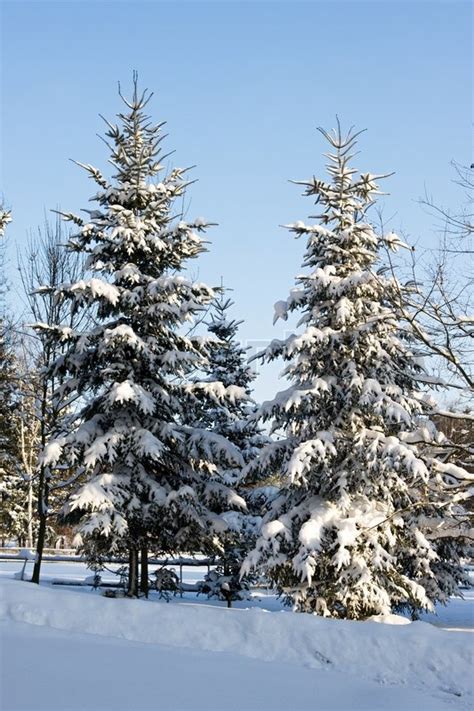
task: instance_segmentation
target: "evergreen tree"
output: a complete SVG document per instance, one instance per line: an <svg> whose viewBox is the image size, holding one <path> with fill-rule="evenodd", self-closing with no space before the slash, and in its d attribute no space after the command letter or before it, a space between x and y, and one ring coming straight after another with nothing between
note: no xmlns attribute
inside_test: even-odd
<svg viewBox="0 0 474 711"><path fill-rule="evenodd" d="M234 304L225 294L226 289L221 285L220 295L213 302L207 329L216 338L208 345L208 361L204 369L205 379L209 382L220 382L225 388L239 387L243 395L230 402L218 403L197 412L199 424L212 432L224 437L236 447L241 454L243 462L247 464L255 458L262 446L270 440L263 434L256 416L256 406L252 398L252 386L255 376L248 362L247 351L238 340L238 332L241 321L230 319L229 312ZM254 539L261 519L255 506L250 505L246 512L222 510L222 502L217 501L217 513L222 513L229 528L214 540L221 560L218 570L210 573L205 582L204 591L227 599L229 606L232 599L242 598L244 585L238 576L245 555ZM224 483L235 488L244 499L253 500L255 492L249 492L248 484L243 480L241 467L230 466L224 462L221 474Z"/></svg>
<svg viewBox="0 0 474 711"><path fill-rule="evenodd" d="M11 331L4 319L0 318L0 489L1 501L0 524L0 535L3 546L8 539L17 541L19 545L25 545L27 541L29 523L27 501L27 491L24 480L21 475L20 428L20 420L18 412L17 381L14 350L11 341Z"/></svg>
<svg viewBox="0 0 474 711"><path fill-rule="evenodd" d="M97 185L96 208L88 211L88 221L69 213L64 216L79 227L79 233L71 240L70 247L88 253L87 267L93 277L60 288L57 298L69 300L72 309L95 308L95 324L82 333L61 326L48 331L67 344L67 351L56 361L55 372L66 379L60 392L82 397L86 403L79 418L66 434L51 441L45 450L45 464L84 468L88 481L70 499L67 511L80 517L80 530L91 557L129 551L128 595L138 595L138 556L142 549L142 587L147 588L147 546L151 540L160 551L173 551L192 542L196 546L227 526L208 503L212 499L224 500L226 509L246 505L220 476L219 465L240 466L240 451L220 435L187 424L189 412L203 401L218 404L243 396L241 388L210 382L195 382L192 375L206 363L206 339L184 334L183 327L211 303L215 293L205 284L191 281L182 274L188 262L205 250L200 234L207 224L201 218L187 224L173 211L175 202L183 197L186 186L184 170L176 169L164 175L161 151L162 125L153 125L143 111L150 97L137 94L136 80L132 101L122 98L127 107L116 126L108 122L107 139L116 173L110 182L92 165L83 166Z"/></svg>
<svg viewBox="0 0 474 711"><path fill-rule="evenodd" d="M6 227L11 220L11 213L9 210L5 210L4 206L0 206L0 237L3 237L5 232Z"/></svg>
<svg viewBox="0 0 474 711"><path fill-rule="evenodd" d="M27 493L21 473L20 438L20 420L18 414L18 409L16 361L12 327L6 312L5 295L7 288L7 282L5 272L5 244L3 240L6 226L11 220L11 213L0 206L0 278L0 493L1 499L0 522L0 537L3 546L8 539L15 540L21 545L26 545L29 524L27 502Z"/></svg>
<svg viewBox="0 0 474 711"><path fill-rule="evenodd" d="M284 372L291 385L261 408L261 417L283 436L267 446L252 466L258 472L270 467L281 472L281 490L265 518L257 545L245 561L244 572L254 567L266 569L278 588L297 609L338 617L361 618L390 611L400 606L431 609L434 601L444 598L443 583L447 575L458 579L461 573L456 556L439 561L443 551L432 543L427 533L434 528L443 529L455 500L459 482L468 474L426 454L425 443L438 436L426 416L428 406L417 382L421 368L412 350L413 341L401 327L395 305L399 283L385 276L379 253L383 246L395 249L401 244L395 235L379 236L365 216L378 192L376 181L383 176L359 174L349 164L358 133L342 137L340 129L331 134L321 131L331 146L328 168L330 183L315 178L302 183L322 208L315 224L298 223L287 226L295 235L307 237L304 270L287 301L276 303L276 317L287 318L288 313L299 313L302 332L271 343L261 356L268 362L280 357L287 363ZM447 480L449 473L457 475L456 482Z"/></svg>
<svg viewBox="0 0 474 711"><path fill-rule="evenodd" d="M8 284L5 271L5 252L6 248L5 231L7 226L11 220L11 212L6 210L0 203L0 317L4 322L6 314L6 304L5 299L8 288Z"/></svg>
<svg viewBox="0 0 474 711"><path fill-rule="evenodd" d="M247 350L238 339L239 326L243 323L230 318L228 312L235 305L225 294L225 288L221 286L220 294L213 303L207 330L216 338L208 345L208 358L205 368L206 380L210 382L221 382L226 388L236 386L242 389L242 396L233 401L215 405L203 414L203 424L226 438L240 450L245 465L255 458L263 444L268 442L268 438L262 434L262 428L255 417L256 407L252 397L252 390L255 374L248 362ZM241 471L228 469L226 475L229 483L237 483L241 478Z"/></svg>

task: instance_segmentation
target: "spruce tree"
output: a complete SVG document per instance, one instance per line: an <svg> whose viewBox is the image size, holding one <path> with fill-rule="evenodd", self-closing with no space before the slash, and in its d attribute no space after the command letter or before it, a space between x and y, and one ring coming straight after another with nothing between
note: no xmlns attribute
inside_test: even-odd
<svg viewBox="0 0 474 711"><path fill-rule="evenodd" d="M12 220L10 211L5 209L2 204L0 206L0 237L3 237L8 223Z"/></svg>
<svg viewBox="0 0 474 711"><path fill-rule="evenodd" d="M8 286L5 271L5 243L3 239L6 227L11 220L11 213L0 206L0 406L0 493L1 499L0 522L0 538L3 546L8 539L17 541L19 545L25 545L29 526L27 500L27 493L24 480L21 475L21 462L20 421L18 411L18 387L16 359L13 337L13 329L8 316L5 301L5 296Z"/></svg>
<svg viewBox="0 0 474 711"><path fill-rule="evenodd" d="M208 343L208 357L205 369L206 380L210 382L221 382L226 388L236 386L241 389L241 397L212 407L203 416L203 423L209 428L225 437L239 449L245 465L255 458L263 444L268 442L268 437L263 435L261 426L255 417L256 407L252 396L255 374L248 361L247 349L238 339L239 327L243 322L230 318L229 312L235 304L225 295L226 289L221 285L220 293L213 302L208 323L208 331L216 338ZM240 468L232 472L229 468L226 477L231 484L241 480Z"/></svg>
<svg viewBox="0 0 474 711"><path fill-rule="evenodd" d="M438 436L427 418L429 407L418 383L421 367L413 351L413 340L401 324L396 306L400 285L385 274L380 254L382 248L396 249L401 243L395 235L378 235L366 214L378 193L377 180L385 176L358 173L349 165L358 134L341 135L340 128L330 134L320 129L329 143L329 182L315 178L301 183L322 209L313 224L298 222L287 227L297 236L307 240L303 269L287 301L276 303L276 317L286 319L289 313L299 314L300 331L282 340L274 340L261 356L267 361L282 357L290 386L261 407L260 415L281 437L267 446L251 466L255 471L280 470L281 490L264 521L258 542L245 561L243 572L255 568L265 570L295 609L338 617L362 618L408 605L412 610L431 609L434 601L444 598L443 576L438 575L440 562L454 579L462 574L455 556L439 561L444 551L430 540L429 531L443 529L456 498L457 484L467 473L457 470L458 480L449 480L450 467L427 453L425 444Z"/></svg>
<svg viewBox="0 0 474 711"><path fill-rule="evenodd" d="M45 451L45 463L84 469L88 480L70 499L66 510L79 518L79 529L91 558L129 551L128 595L138 595L138 555L142 550L142 587L147 592L147 546L164 553L202 544L227 525L208 503L218 497L226 508L245 505L220 475L220 465L241 466L240 450L219 435L188 423L188 413L203 402L218 404L232 401L242 394L239 388L212 382L195 382L194 373L205 366L207 339L185 333L185 327L211 303L215 293L208 285L190 280L183 274L188 262L206 250L201 234L207 225L203 219L185 223L176 207L186 191L185 171L177 168L165 173L162 163L166 157L161 152L162 124L154 125L144 112L151 95L137 93L136 77L132 101L121 96L126 106L117 126L108 122L107 138L115 173L110 181L91 165L82 165L96 184L95 208L87 211L88 220L69 213L64 216L80 228L69 247L89 254L86 266L93 276L60 288L57 298L69 300L72 309L94 308L96 323L81 334L63 326L50 330L53 337L67 343L66 353L56 361L55 371L65 380L60 396L69 393L86 401L83 410L69 431L51 441Z"/></svg>
<svg viewBox="0 0 474 711"><path fill-rule="evenodd" d="M252 398L252 389L255 374L248 362L247 350L238 339L239 326L243 322L232 319L229 313L234 304L226 295L226 290L221 283L220 293L213 303L207 327L215 339L208 344L208 360L204 369L205 381L221 383L226 388L240 387L241 395L232 401L213 404L195 412L200 426L225 438L237 448L245 465L254 459L263 445L270 440L264 435L256 416L256 406ZM224 461L220 476L224 484L235 488L248 504L248 511L230 511L222 508L222 501L217 500L216 512L222 514L229 527L213 540L221 562L217 569L208 575L203 590L210 595L215 594L227 600L229 605L232 599L239 599L245 594L243 590L244 583L239 578L240 569L245 555L253 543L260 520L259 512L251 502L256 496L242 476L242 468L229 466Z"/></svg>
<svg viewBox="0 0 474 711"><path fill-rule="evenodd" d="M7 226L11 221L11 212L5 209L4 206L0 204L0 316L4 322L5 321L6 311L6 303L5 299L8 288L8 283L6 275L5 262L6 245L5 236L5 231Z"/></svg>
<svg viewBox="0 0 474 711"><path fill-rule="evenodd" d="M20 545L25 545L27 541L30 522L28 518L27 489L22 475L21 458L20 423L18 397L18 387L14 349L11 340L11 330L5 320L0 317L0 491L1 501L0 524L0 535L3 546L9 540L15 540Z"/></svg>

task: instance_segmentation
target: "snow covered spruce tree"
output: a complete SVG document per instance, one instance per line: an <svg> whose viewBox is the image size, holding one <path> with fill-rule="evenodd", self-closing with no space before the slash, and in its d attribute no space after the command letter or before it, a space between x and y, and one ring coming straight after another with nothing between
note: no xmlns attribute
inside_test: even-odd
<svg viewBox="0 0 474 711"><path fill-rule="evenodd" d="M396 250L400 243L396 235L378 235L365 216L378 192L376 180L385 176L359 174L348 165L358 134L342 135L340 129L330 134L320 129L331 146L328 169L332 181L314 179L301 183L322 208L315 224L298 223L287 226L295 235L307 237L304 269L287 301L275 305L276 318L286 319L289 313L299 313L302 332L274 342L260 355L268 362L280 357L287 363L284 373L291 385L261 406L261 415L281 437L265 448L250 470L279 469L282 488L265 518L257 544L244 563L243 573L257 567L266 571L296 610L344 618L359 618L385 613L404 605L415 611L443 598L446 580L462 575L456 559L447 560L437 567L438 555L427 534L426 522L441 528L456 497L445 479L447 466L426 454L425 443L438 435L427 419L425 400L416 383L420 372L409 335L402 330L390 297L398 290L395 280L385 277L378 252L384 244Z"/></svg>
<svg viewBox="0 0 474 711"><path fill-rule="evenodd" d="M6 227L11 220L11 213L9 210L5 210L5 209L1 204L0 207L0 237L3 237L5 232Z"/></svg>
<svg viewBox="0 0 474 711"><path fill-rule="evenodd" d="M128 595L138 595L139 550L142 554L141 587L147 592L147 548L152 545L155 551L175 551L191 546L195 549L227 525L207 504L213 497L225 500L225 508L246 506L220 476L220 465L237 467L243 462L239 450L220 435L186 424L188 412L203 401L218 404L240 397L240 388L212 382L194 382L192 375L205 366L207 339L185 334L185 327L212 302L214 291L206 285L189 280L181 273L189 260L205 250L199 233L206 228L204 219L186 223L172 210L177 200L183 197L186 186L183 169L175 169L164 175L160 146L163 124L153 125L143 111L151 95L138 93L135 76L133 99L128 101L121 95L127 110L119 115L119 125L108 124L107 138L115 174L110 182L92 165L83 166L97 185L96 208L88 211L88 221L72 214L63 215L80 228L69 247L89 253L87 268L93 276L58 289L58 298L71 302L71 309L95 309L95 324L82 333L63 327L48 329L52 337L67 343L67 352L55 364L56 373L66 378L61 390L86 401L74 427L48 444L45 451L46 464L86 470L87 482L70 498L66 511L77 516L86 551L92 559L129 551Z"/></svg>
<svg viewBox="0 0 474 711"><path fill-rule="evenodd" d="M209 342L207 362L205 368L206 380L210 382L219 382L228 388L234 386L240 388L240 397L231 402L224 402L208 409L203 415L203 424L226 438L238 448L245 464L255 458L263 444L268 442L268 437L262 434L262 427L253 416L257 410L252 397L252 386L255 379L255 374L248 362L247 350L238 339L238 331L242 322L229 318L229 311L234 305L231 299L226 297L225 288L221 286L220 292L213 302L207 329L216 339ZM241 478L241 469L228 467L226 477L231 485L238 483Z"/></svg>
<svg viewBox="0 0 474 711"><path fill-rule="evenodd" d="M28 540L28 530L31 525L31 521L28 515L28 491L22 476L21 455L21 421L19 415L17 365L12 339L12 331L5 319L0 316L0 495L1 499L0 520L0 537L2 546L9 540L17 541L19 545L31 545L31 540Z"/></svg>
<svg viewBox="0 0 474 711"><path fill-rule="evenodd" d="M5 247L4 236L6 227L11 220L11 213L0 206L0 495L1 499L0 518L0 534L1 546L9 539L18 541L19 545L25 545L28 526L28 514L24 482L21 476L20 437L20 420L18 414L17 392L18 388L16 355L13 339L13 328L7 313L5 297L8 287L5 271Z"/></svg>
<svg viewBox="0 0 474 711"><path fill-rule="evenodd" d="M247 350L238 340L238 333L241 322L230 318L229 311L235 305L226 295L226 289L221 285L220 293L213 302L207 329L215 338L208 346L208 360L203 372L207 382L219 382L226 388L238 387L240 395L233 400L220 403L203 403L200 409L194 411L193 415L198 417L197 424L225 438L235 446L240 453L245 464L254 459L263 445L270 440L263 434L260 425L255 417L256 406L252 398L252 384L256 376L248 363ZM208 575L203 591L227 599L229 606L232 599L240 599L245 593L245 582L238 577L244 557L255 537L261 518L251 504L248 511L229 511L225 504L225 497L215 501L215 513L220 513L227 522L228 528L215 538L215 542L221 561L220 567ZM222 485L234 487L244 499L251 500L256 497L255 491L251 491L242 480L242 468L234 466L224 461L221 470Z"/></svg>

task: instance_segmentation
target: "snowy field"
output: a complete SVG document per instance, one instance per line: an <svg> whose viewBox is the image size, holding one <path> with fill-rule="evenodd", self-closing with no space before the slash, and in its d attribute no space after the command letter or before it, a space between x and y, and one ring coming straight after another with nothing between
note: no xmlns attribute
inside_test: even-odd
<svg viewBox="0 0 474 711"><path fill-rule="evenodd" d="M472 662L474 591L465 591L465 600L455 600L425 622L396 625L328 620L284 611L274 596L263 591L250 602L236 604L236 608L228 611L222 603L188 594L167 604L152 594L150 601L106 598L90 588L59 587L50 585L54 578L83 580L90 572L78 563L45 563L43 584L40 588L12 579L22 565L17 561L0 563L1 711L69 711L81 709L91 711L178 711L190 709L214 711L300 711L393 711L467 709L473 708ZM186 569L185 582L201 579L208 568Z"/></svg>

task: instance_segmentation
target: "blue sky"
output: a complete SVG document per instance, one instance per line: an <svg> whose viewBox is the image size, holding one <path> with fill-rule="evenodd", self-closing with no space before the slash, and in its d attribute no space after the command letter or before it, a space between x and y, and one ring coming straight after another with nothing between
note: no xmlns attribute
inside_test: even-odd
<svg viewBox="0 0 474 711"><path fill-rule="evenodd" d="M192 176L198 180L189 191L189 216L201 215L220 225L209 232L210 252L192 267L195 274L211 284L219 283L221 274L234 291L235 315L246 320L241 332L244 341L263 341L284 335L284 324L272 328L273 302L285 297L299 271L304 245L278 226L314 214L313 204L289 181L323 173L325 144L315 127L333 127L337 113L343 124L365 128L355 166L367 172L396 172L385 184L384 213L392 229L405 231L426 256L437 246L434 220L416 203L426 190L446 206L455 208L464 197L452 181L451 160L472 163L472 3L451 1L306 2L151 2L101 1L37 2L3 0L1 7L2 84L1 171L0 192L15 214L10 230L10 265L14 286L14 250L24 245L28 231L43 221L43 212L59 205L71 212L85 207L94 187L69 157L106 169L107 151L95 134L103 132L99 112L110 118L121 108L117 92L117 80L128 90L133 68L139 71L140 83L156 92L149 107L154 119L168 121L166 149L175 149L174 165L196 165ZM260 379L256 392L261 398L273 395L276 369L269 369ZM19 301L12 290L12 303Z"/></svg>

